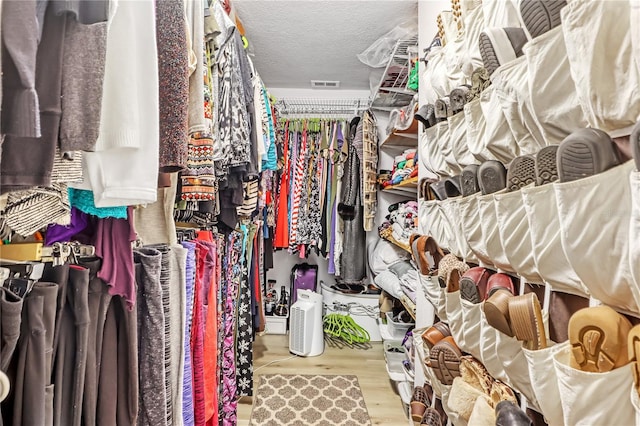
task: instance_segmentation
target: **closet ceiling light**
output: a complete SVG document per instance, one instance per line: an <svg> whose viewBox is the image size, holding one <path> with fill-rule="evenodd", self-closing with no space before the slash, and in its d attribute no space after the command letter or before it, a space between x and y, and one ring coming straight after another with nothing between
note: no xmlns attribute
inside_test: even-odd
<svg viewBox="0 0 640 426"><path fill-rule="evenodd" d="M336 89L340 87L340 81L315 80L311 80L311 87L314 89Z"/></svg>

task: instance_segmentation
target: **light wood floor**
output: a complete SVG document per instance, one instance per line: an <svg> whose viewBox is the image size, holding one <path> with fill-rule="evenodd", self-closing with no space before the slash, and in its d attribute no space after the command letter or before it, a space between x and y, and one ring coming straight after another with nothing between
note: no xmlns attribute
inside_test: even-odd
<svg viewBox="0 0 640 426"><path fill-rule="evenodd" d="M321 356L308 358L296 357L280 362L268 363L293 356L288 350L288 336L280 335L265 335L257 337L254 346L254 395L258 382L257 377L262 374L349 374L357 376L373 425L404 426L408 425L408 421L404 413L402 403L386 371L382 343L372 343L373 348L366 350L345 348L341 349L325 346L325 351ZM244 397L238 403L238 425L245 426L249 424L252 406L252 398Z"/></svg>

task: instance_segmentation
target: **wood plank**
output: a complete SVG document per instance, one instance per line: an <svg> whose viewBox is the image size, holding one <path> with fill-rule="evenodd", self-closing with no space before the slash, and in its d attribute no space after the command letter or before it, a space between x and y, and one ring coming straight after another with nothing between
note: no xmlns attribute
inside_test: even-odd
<svg viewBox="0 0 640 426"><path fill-rule="evenodd" d="M265 335L257 337L254 346L254 394L258 384L258 377L262 374L349 374L357 376L365 401L373 425L402 426L408 425L408 421L403 411L403 406L394 384L390 380L386 372L382 343L372 343L372 348L367 350L346 348L340 349L326 346L323 354L317 357L306 358L300 357L289 358L293 355L288 351L288 336L282 335ZM252 397L242 397L238 405L238 425L248 425L251 413L252 403Z"/></svg>

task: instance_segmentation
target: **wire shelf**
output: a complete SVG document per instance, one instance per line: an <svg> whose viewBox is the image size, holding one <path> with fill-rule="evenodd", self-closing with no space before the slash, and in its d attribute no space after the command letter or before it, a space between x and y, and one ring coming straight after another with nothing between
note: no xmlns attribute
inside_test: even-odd
<svg viewBox="0 0 640 426"><path fill-rule="evenodd" d="M370 100L365 98L329 99L307 98L282 98L277 101L275 105L278 112L281 117L288 116L319 117L342 116L350 116L357 115L370 108Z"/></svg>

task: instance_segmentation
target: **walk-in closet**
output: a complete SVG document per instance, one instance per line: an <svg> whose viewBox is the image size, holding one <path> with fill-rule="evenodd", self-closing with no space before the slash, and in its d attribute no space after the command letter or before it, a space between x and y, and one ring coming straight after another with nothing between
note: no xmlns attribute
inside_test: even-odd
<svg viewBox="0 0 640 426"><path fill-rule="evenodd" d="M0 0L0 426L317 426L352 425L505 426L640 425L640 0Z"/></svg>

